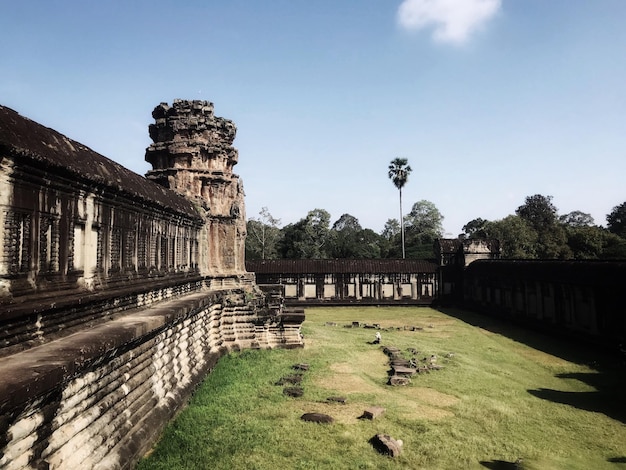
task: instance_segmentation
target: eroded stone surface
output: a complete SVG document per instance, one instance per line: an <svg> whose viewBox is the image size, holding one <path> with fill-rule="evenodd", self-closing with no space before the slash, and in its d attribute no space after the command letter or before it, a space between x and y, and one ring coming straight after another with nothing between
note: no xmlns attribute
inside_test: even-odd
<svg viewBox="0 0 626 470"><path fill-rule="evenodd" d="M326 414L320 413L306 413L301 416L301 420L305 421L326 424L330 424L334 422L334 418Z"/></svg>
<svg viewBox="0 0 626 470"><path fill-rule="evenodd" d="M269 309L243 264L245 221L242 186L232 170L238 155L232 144L236 132L233 122L214 117L210 103L176 100L172 107L160 104L155 111L156 122L150 132L156 142L146 152L155 167L147 180L72 140L0 105L0 328L0 468L73 468L128 469L148 449L166 423L224 353L242 348L301 347L300 325L305 314Z"/></svg>
<svg viewBox="0 0 626 470"><path fill-rule="evenodd" d="M373 406L364 410L363 414L360 418L373 420L381 416L385 413L386 409L382 407L377 406Z"/></svg>
<svg viewBox="0 0 626 470"><path fill-rule="evenodd" d="M236 133L236 125L230 120L215 116L213 104L202 100L174 100L171 106L163 102L152 111L155 123L150 125L150 135L153 141L146 151L146 160L154 167L146 174L146 178L173 190L202 207L205 211L206 222L205 226L206 250L201 252L200 266L210 272L245 272L245 261L244 257L246 228L243 186L238 176L232 171L238 160L238 151L232 146Z"/></svg>
<svg viewBox="0 0 626 470"><path fill-rule="evenodd" d="M388 435L384 434L378 434L370 439L370 442L377 451L383 454L388 455L395 458L400 455L402 451L403 443L401 440L397 440Z"/></svg>

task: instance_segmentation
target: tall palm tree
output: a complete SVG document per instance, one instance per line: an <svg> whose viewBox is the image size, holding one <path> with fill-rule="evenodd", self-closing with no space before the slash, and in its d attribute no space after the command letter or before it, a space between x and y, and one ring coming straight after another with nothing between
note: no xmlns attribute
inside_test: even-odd
<svg viewBox="0 0 626 470"><path fill-rule="evenodd" d="M408 166L408 160L405 158L396 158L391 161L388 170L388 176L399 190L400 210L401 241L402 245L402 257L405 258L405 237L403 216L402 209L402 190L408 179L408 177L412 170L410 166Z"/></svg>

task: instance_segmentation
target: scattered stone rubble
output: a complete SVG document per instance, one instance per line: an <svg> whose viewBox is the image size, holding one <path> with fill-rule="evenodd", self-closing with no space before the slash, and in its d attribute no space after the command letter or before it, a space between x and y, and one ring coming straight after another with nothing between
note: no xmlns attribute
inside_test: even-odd
<svg viewBox="0 0 626 470"><path fill-rule="evenodd" d="M437 363L437 358L436 354L425 355L420 359L420 352L415 348L407 348L406 352L411 356L407 359L400 348L393 346L381 346L382 351L388 356L391 368L388 384L394 386L409 385L413 376L444 368ZM368 441L379 453L395 458L402 453L403 441L386 434L378 433ZM333 417L323 413L312 412L303 414L301 420L311 422L329 424L335 422ZM363 411L362 415L357 418L372 420L380 418L387 410L380 406L371 406ZM381 330L381 324L368 324L355 321L349 324L345 324L343 328L361 328ZM402 327L388 327L383 331L419 331L424 329L418 326L406 326ZM283 377L275 384L280 385L291 382L295 376L301 381L302 374L292 375ZM334 403L345 404L347 400L343 397L332 396L326 399L326 403ZM296 364L291 367L297 371L306 371L310 368L308 364ZM325 326L334 327L339 326L334 322L326 322ZM444 356L447 360L454 357L454 353L449 353ZM296 387L286 387L283 392L286 393ZM428 326L433 329L433 324Z"/></svg>
<svg viewBox="0 0 626 470"><path fill-rule="evenodd" d="M410 378L416 374L425 373L435 370L440 370L444 367L437 363L437 356L433 354L429 356L425 356L421 360L417 358L419 352L414 348L407 348L413 357L409 359L404 358L401 350L394 346L382 346L383 351L389 358L389 363L391 367L388 384L396 386L399 385L407 385L411 383ZM454 355L450 353L445 356L450 359Z"/></svg>
<svg viewBox="0 0 626 470"><path fill-rule="evenodd" d="M274 384L278 386L289 385L289 386L284 387L283 392L284 395L296 398L303 396L304 392L303 386L298 385L302 382L303 376L302 372L306 371L310 368L308 364L300 363L292 366L292 369L300 372L294 374L290 374L282 377Z"/></svg>

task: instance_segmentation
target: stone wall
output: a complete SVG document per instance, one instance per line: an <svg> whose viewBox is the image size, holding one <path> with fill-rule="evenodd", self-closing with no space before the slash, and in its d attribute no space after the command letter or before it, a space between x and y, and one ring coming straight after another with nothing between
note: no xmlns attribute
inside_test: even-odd
<svg viewBox="0 0 626 470"><path fill-rule="evenodd" d="M622 289L626 282L626 262L620 261L496 260L480 260L472 263L464 272L463 307L486 313L564 336L571 336L600 344L610 349L617 350L617 345L626 338L626 311L622 297Z"/></svg>
<svg viewBox="0 0 626 470"><path fill-rule="evenodd" d="M204 228L203 239L209 250L200 250L200 272L228 274L245 271L244 255L246 228L244 194L241 182L233 170L238 161L238 152L232 145L236 135L236 126L231 120L215 116L213 104L207 101L174 100L171 106L166 103L159 104L152 113L156 123L150 125L150 135L154 142L146 149L146 159L154 168L147 173L147 178L182 195L188 200L193 201L203 210L206 221Z"/></svg>
<svg viewBox="0 0 626 470"><path fill-rule="evenodd" d="M8 470L34 468L79 468L106 469L131 468L156 439L164 424L168 421L224 353L245 348L300 347L299 327L303 317L292 314L271 318L264 314L262 306L248 302L253 290L249 288L209 292L203 291L159 304L151 308L135 310L119 318L36 348L11 355L0 362L0 466Z"/></svg>
<svg viewBox="0 0 626 470"><path fill-rule="evenodd" d="M245 348L302 347L300 328L304 315L268 306L252 275L244 270L245 213L241 183L231 170L238 157L231 144L236 131L232 122L212 116L212 103L176 100L171 108L161 103L155 110L156 124L150 129L156 143L147 150L147 158L155 165L147 180L79 143L0 105L0 378L0 468L19 469L131 468L222 354Z"/></svg>

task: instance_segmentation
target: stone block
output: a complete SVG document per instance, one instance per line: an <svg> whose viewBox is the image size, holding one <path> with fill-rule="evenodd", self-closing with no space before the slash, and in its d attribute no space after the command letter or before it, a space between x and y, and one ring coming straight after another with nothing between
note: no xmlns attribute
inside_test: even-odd
<svg viewBox="0 0 626 470"><path fill-rule="evenodd" d="M402 376L394 375L392 375L389 379L388 384L394 386L400 386L407 385L411 383L410 378Z"/></svg>
<svg viewBox="0 0 626 470"><path fill-rule="evenodd" d="M345 398L347 397L338 396L334 396L332 397L328 397L326 401L329 402L344 404L346 404L347 399Z"/></svg>
<svg viewBox="0 0 626 470"><path fill-rule="evenodd" d="M376 406L372 406L374 407L367 408L363 413L361 417L360 418L373 420L381 416L385 413L386 409L382 407Z"/></svg>
<svg viewBox="0 0 626 470"><path fill-rule="evenodd" d="M296 387L287 387L283 389L283 394L295 398L303 396L304 391L302 387L294 386Z"/></svg>
<svg viewBox="0 0 626 470"><path fill-rule="evenodd" d="M330 424L334 422L334 418L328 415L321 413L306 413L301 416L301 420L309 422L312 422L324 424Z"/></svg>
<svg viewBox="0 0 626 470"><path fill-rule="evenodd" d="M373 437L369 441L376 450L380 453L394 458L400 455L402 451L403 443L401 440L397 440L388 435L384 434L378 434Z"/></svg>
<svg viewBox="0 0 626 470"><path fill-rule="evenodd" d="M392 368L393 370L393 374L395 375L409 377L415 374L418 371L415 369L410 367L400 366L395 366L395 364Z"/></svg>

